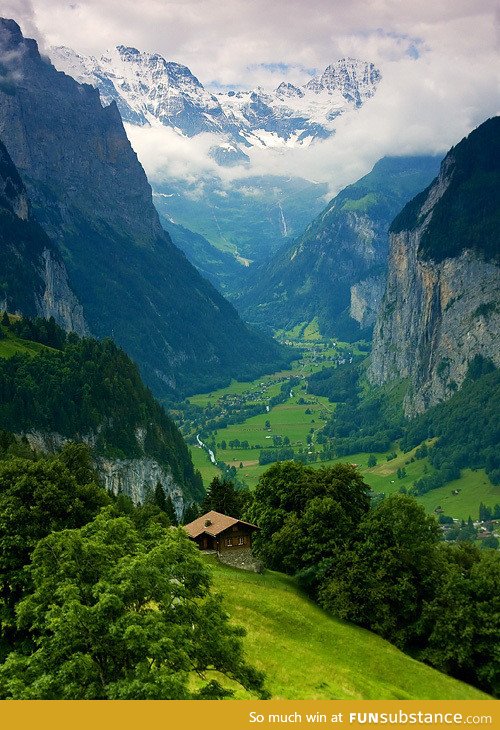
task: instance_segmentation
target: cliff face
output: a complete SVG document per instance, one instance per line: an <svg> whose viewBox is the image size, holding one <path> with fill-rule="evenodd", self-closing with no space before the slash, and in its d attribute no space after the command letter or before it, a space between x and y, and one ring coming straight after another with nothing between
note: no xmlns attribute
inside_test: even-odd
<svg viewBox="0 0 500 730"><path fill-rule="evenodd" d="M98 90L57 71L48 60L41 57L35 41L23 37L15 21L0 20L0 131L12 158L28 190L35 218L58 246L68 270L71 287L82 304L91 332L98 337L112 336L141 367L145 380L161 396L207 387L236 376L256 376L259 370L281 365L281 354L276 344L246 329L233 307L195 270L161 227L147 178L126 136L115 102L102 108ZM53 266L49 272L55 284L59 279Z"/></svg>
<svg viewBox="0 0 500 730"><path fill-rule="evenodd" d="M412 201L394 222L390 236L389 270L385 294L374 332L372 357L369 376L375 385L396 379L409 378L409 386L405 400L405 414L410 417L451 396L463 383L471 360L478 354L500 365L499 209L498 190L500 167L500 118L485 123L446 155L439 175L429 188ZM460 210L464 218L464 228L456 232L455 200L461 199Z"/></svg>
<svg viewBox="0 0 500 730"><path fill-rule="evenodd" d="M82 307L69 287L66 269L57 248L32 218L30 202L24 185L4 145L0 141L0 261L3 281L0 296L0 308L29 316L53 317L63 329L86 335L88 329L84 319Z"/></svg>
<svg viewBox="0 0 500 730"><path fill-rule="evenodd" d="M143 503L149 494L153 492L158 483L162 485L165 495L171 497L178 519L182 517L185 504L183 489L176 483L171 471L167 468L161 465L154 459L147 457L132 459L114 459L102 457L97 457L94 462L105 489L115 494L122 493L130 497L135 504ZM31 448L44 453L56 453L70 440L57 433L31 431L24 434ZM91 435L81 439L92 447L95 440Z"/></svg>

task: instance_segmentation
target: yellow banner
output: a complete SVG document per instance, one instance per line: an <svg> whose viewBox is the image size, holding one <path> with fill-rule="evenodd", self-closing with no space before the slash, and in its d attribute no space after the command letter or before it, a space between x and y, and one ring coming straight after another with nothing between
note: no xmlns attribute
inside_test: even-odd
<svg viewBox="0 0 500 730"><path fill-rule="evenodd" d="M494 700L432 701L403 700L379 701L364 700L360 701L339 700L327 701L269 701L6 701L0 702L0 730L110 730L190 730L196 728L203 730L256 730L272 728L348 728L353 730L361 728L441 728L476 727L500 729L500 704Z"/></svg>

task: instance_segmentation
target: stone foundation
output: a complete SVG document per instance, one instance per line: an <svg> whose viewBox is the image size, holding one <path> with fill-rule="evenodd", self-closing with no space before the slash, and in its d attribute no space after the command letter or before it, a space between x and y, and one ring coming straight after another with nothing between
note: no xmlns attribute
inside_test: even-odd
<svg viewBox="0 0 500 730"><path fill-rule="evenodd" d="M250 548L246 547L232 550L225 550L218 553L218 558L222 563L241 569L256 572L262 572L262 567L259 561L255 559Z"/></svg>

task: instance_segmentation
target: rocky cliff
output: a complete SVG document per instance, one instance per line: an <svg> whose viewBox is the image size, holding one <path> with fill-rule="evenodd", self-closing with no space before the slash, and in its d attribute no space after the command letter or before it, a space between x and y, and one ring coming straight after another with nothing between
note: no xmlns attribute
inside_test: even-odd
<svg viewBox="0 0 500 730"><path fill-rule="evenodd" d="M438 176L430 186L406 206L391 226L388 280L382 306L376 323L369 377L375 385L402 378L410 381L405 400L405 414L410 417L451 396L463 383L472 360L477 354L500 365L500 278L499 274L500 240L500 117L487 121L448 153L443 162Z"/></svg>
<svg viewBox="0 0 500 730"><path fill-rule="evenodd" d="M171 497L178 519L182 517L185 504L185 491L176 482L169 467L160 465L155 459L148 457L129 459L123 459L104 457L95 457L95 465L103 485L106 489L116 495L122 493L130 497L135 504L142 504L155 490L157 484L161 484L166 495ZM53 432L31 431L22 434L27 440L31 448L42 453L56 453L61 450L64 445L70 442L68 438ZM92 447L95 442L95 437L91 435L80 439Z"/></svg>
<svg viewBox="0 0 500 730"><path fill-rule="evenodd" d="M0 309L29 316L53 317L57 323L67 331L74 331L80 334L86 334L88 329L84 319L82 307L69 287L67 272L57 248L32 218L30 202L24 185L4 145L0 142L0 265L2 272L2 283L0 293Z"/></svg>
<svg viewBox="0 0 500 730"><path fill-rule="evenodd" d="M195 270L162 229L146 176L127 138L115 103L102 107L98 90L64 75L39 54L36 41L23 38L18 25L12 20L0 20L0 69L3 82L0 86L0 132L26 186L37 220L58 246L68 270L70 285L83 306L90 329L97 337L112 336L141 367L145 379L158 395L171 396L221 384L231 377L255 377L262 371L282 365L282 355L276 343L247 329L233 307Z"/></svg>

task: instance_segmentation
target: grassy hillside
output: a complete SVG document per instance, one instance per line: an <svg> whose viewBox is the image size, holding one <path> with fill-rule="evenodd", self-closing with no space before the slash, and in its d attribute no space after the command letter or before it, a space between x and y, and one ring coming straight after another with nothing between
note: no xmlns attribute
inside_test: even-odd
<svg viewBox="0 0 500 730"><path fill-rule="evenodd" d="M212 557L206 556L213 569L214 587L224 595L224 605L236 623L246 627L247 633L244 642L249 661L267 674L267 687L275 699L479 699L488 697L480 691L444 675L429 667L412 659L376 635L333 618L320 609L300 592L293 579L276 572L268 571L261 575L246 572L216 563ZM243 699L248 695L238 691L236 697Z"/></svg>

